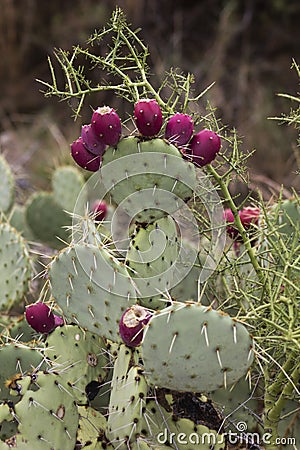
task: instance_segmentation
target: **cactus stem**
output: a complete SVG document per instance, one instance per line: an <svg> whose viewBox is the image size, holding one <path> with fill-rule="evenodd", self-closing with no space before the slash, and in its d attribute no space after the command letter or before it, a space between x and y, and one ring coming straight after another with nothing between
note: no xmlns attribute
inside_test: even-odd
<svg viewBox="0 0 300 450"><path fill-rule="evenodd" d="M209 343L207 331L207 325L208 324L204 323L201 330L201 334L204 334L205 339L207 347L209 347Z"/></svg>
<svg viewBox="0 0 300 450"><path fill-rule="evenodd" d="M178 335L178 332L175 332L170 345L169 352L170 354L172 351L172 349L174 345L176 339Z"/></svg>

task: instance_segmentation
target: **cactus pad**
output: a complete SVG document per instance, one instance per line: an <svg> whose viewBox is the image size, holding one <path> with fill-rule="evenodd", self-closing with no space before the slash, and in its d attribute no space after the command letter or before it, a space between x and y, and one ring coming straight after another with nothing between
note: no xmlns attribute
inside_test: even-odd
<svg viewBox="0 0 300 450"><path fill-rule="evenodd" d="M76 205L76 212L83 214L85 205L87 198L86 193L82 192L83 187L85 182L84 178L82 174L76 167L68 166L63 166L57 168L54 172L52 178L52 185L53 195L56 202L60 205L62 209L68 212L72 213ZM80 205L76 204L79 199Z"/></svg>
<svg viewBox="0 0 300 450"><path fill-rule="evenodd" d="M131 276L133 277L138 290L141 304L152 309L161 308L165 306L162 296L172 285L175 265L179 252L176 223L171 216L157 220L153 224L143 227L137 226L130 243L126 258L126 264L131 270Z"/></svg>
<svg viewBox="0 0 300 450"><path fill-rule="evenodd" d="M22 236L12 227L7 223L0 223L0 266L1 270L0 285L0 291L1 295L0 300L0 309L9 309L15 304L21 301L25 292L27 291L32 272L31 261L26 244Z"/></svg>
<svg viewBox="0 0 300 450"><path fill-rule="evenodd" d="M126 137L121 140L116 148L108 148L103 157L103 164L101 170L102 180L115 203L121 206L130 217L135 217L138 222L151 222L176 211L180 208L182 202L190 198L196 185L196 174L194 166L184 160L176 147L161 139L152 139L144 142L136 137Z"/></svg>
<svg viewBox="0 0 300 450"><path fill-rule="evenodd" d="M15 411L20 422L18 427L21 434L17 435L17 448L46 450L55 449L74 450L77 430L79 418L76 404L72 395L72 391L59 375L48 373L38 373L19 402L15 406Z"/></svg>
<svg viewBox="0 0 300 450"><path fill-rule="evenodd" d="M102 338L89 332L85 332L76 325L65 325L67 326L57 328L47 337L45 355L50 359L53 369L62 374L63 373L64 378L73 389L73 394L78 403L87 403L86 387L90 382L94 380L100 384L106 377L108 370L108 363L104 348L104 343Z"/></svg>
<svg viewBox="0 0 300 450"><path fill-rule="evenodd" d="M53 195L51 193L43 192L37 192L28 199L26 211L26 220L35 238L36 239L48 245L53 248L62 248L69 239L69 232L64 227L70 226L72 222L71 218L61 207L55 200Z"/></svg>
<svg viewBox="0 0 300 450"><path fill-rule="evenodd" d="M115 341L122 342L119 333L119 321L124 311L135 303L135 290L125 266L120 263L109 253L103 248L90 245L81 245L77 244L67 248L56 256L49 268L49 273L53 296L67 318L79 324L91 332Z"/></svg>
<svg viewBox="0 0 300 450"><path fill-rule="evenodd" d="M15 185L14 177L11 170L10 166L2 155L0 155L0 177L1 181L0 198L0 211L6 213L11 207L14 201Z"/></svg>
<svg viewBox="0 0 300 450"><path fill-rule="evenodd" d="M178 303L174 302L171 306L154 314L146 326L144 333L144 339L142 343L142 352L145 368L146 378L150 384L180 391L209 392L223 386L228 386L234 383L246 373L253 360L253 341L245 326L223 313L193 302ZM164 333L159 332L164 329Z"/></svg>

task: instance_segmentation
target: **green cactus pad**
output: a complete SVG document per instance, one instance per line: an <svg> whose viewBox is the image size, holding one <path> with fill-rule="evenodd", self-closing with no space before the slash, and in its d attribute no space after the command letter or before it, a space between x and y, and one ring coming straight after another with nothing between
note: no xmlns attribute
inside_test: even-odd
<svg viewBox="0 0 300 450"><path fill-rule="evenodd" d="M260 412L259 401L262 397L262 393L260 387L256 385L250 387L249 380L242 378L240 380L228 389L221 388L209 394L209 396L212 401L214 406L224 416L224 425L234 432L236 431L235 424L243 422L247 424L247 432L257 432Z"/></svg>
<svg viewBox="0 0 300 450"><path fill-rule="evenodd" d="M87 404L86 386L92 381L97 381L100 385L106 377L108 372L108 361L105 351L105 344L102 338L89 332L83 330L75 325L64 325L66 326L56 328L47 338L46 344L45 355L51 360L51 365L56 372L63 374L64 378L73 389L73 394L79 404Z"/></svg>
<svg viewBox="0 0 300 450"><path fill-rule="evenodd" d="M126 267L117 260L103 248L85 244L81 245L77 244L66 248L55 257L49 268L49 274L53 297L61 308L67 318L92 332L116 342L121 342L118 327L119 321L123 312L135 303L135 291L132 281L129 276Z"/></svg>
<svg viewBox="0 0 300 450"><path fill-rule="evenodd" d="M126 258L126 264L131 269L130 273L134 280L139 294L141 304L146 307L153 308L162 308L166 305L161 295L171 287L174 276L175 265L179 252L179 248L177 236L177 230L175 221L170 216L159 220L145 227L137 226L130 243Z"/></svg>
<svg viewBox="0 0 300 450"><path fill-rule="evenodd" d="M32 382L20 401L15 406L15 411L20 422L18 428L21 434L17 436L17 448L47 450L53 449L62 450L74 450L79 419L77 407L72 394L72 390L59 375L50 373L37 373L33 382Z"/></svg>
<svg viewBox="0 0 300 450"><path fill-rule="evenodd" d="M43 192L38 192L29 197L26 207L26 220L36 240L40 241L45 244L53 248L58 249L64 247L69 240L70 232L64 227L70 227L72 223L72 219L61 207L55 200L53 195L51 193Z"/></svg>
<svg viewBox="0 0 300 450"><path fill-rule="evenodd" d="M140 222L150 222L177 211L181 204L192 196L196 183L196 174L195 167L183 159L181 154L176 147L161 139L153 139L143 142L137 137L131 137L122 138L116 148L108 148L103 157L103 164L101 170L102 180L115 203L120 206L132 217L136 216L136 220Z"/></svg>
<svg viewBox="0 0 300 450"><path fill-rule="evenodd" d="M287 199L272 207L272 213L275 215L279 231L287 238L292 239L293 235L294 237L296 227L299 227L300 213L300 207L299 203L296 199L290 198L292 199Z"/></svg>
<svg viewBox="0 0 300 450"><path fill-rule="evenodd" d="M43 363L44 359L43 354L37 350L24 345L15 343L0 345L0 364L1 368L0 375L0 392L1 400L6 400L15 401L16 397L10 394L12 388L17 387L14 381L17 375L17 378L21 378L39 368L44 367ZM17 388L15 392L19 392Z"/></svg>
<svg viewBox="0 0 300 450"><path fill-rule="evenodd" d="M6 339L6 341L11 338L22 343L31 341L33 338L33 334L34 332L27 322L23 314L20 316L2 315L0 325L0 337L2 340Z"/></svg>
<svg viewBox="0 0 300 450"><path fill-rule="evenodd" d="M33 240L34 238L32 233L26 221L26 210L25 206L17 204L15 204L12 209L9 219L10 224L19 232L21 233L23 237L27 240Z"/></svg>
<svg viewBox="0 0 300 450"><path fill-rule="evenodd" d="M0 223L0 268L1 272L0 283L0 309L9 309L14 305L20 302L28 289L30 279L32 275L32 268L31 261L26 244L22 236L8 223Z"/></svg>
<svg viewBox="0 0 300 450"><path fill-rule="evenodd" d="M184 448L206 450L220 450L226 448L222 425L222 418L213 407L210 401L206 398L190 392L182 393L175 391L170 391L162 389L155 390L154 396L146 401L150 424L159 424L159 427L152 425L153 437L150 441L152 447L169 446L180 450L184 450Z"/></svg>
<svg viewBox="0 0 300 450"><path fill-rule="evenodd" d="M4 157L0 154L0 177L1 181L0 196L0 211L5 213L10 209L12 205L14 200L15 190L15 182L13 174L9 165Z"/></svg>
<svg viewBox="0 0 300 450"><path fill-rule="evenodd" d="M132 355L132 351L123 345L120 349L114 368L107 426L107 437L113 446L122 450L128 449L128 445L133 442L140 436L145 436L148 434L147 423L144 416L145 403L148 387L141 367L135 365L129 368L130 358ZM127 358L127 365L125 362Z"/></svg>
<svg viewBox="0 0 300 450"><path fill-rule="evenodd" d="M88 406L78 406L79 418L79 425L77 435L77 442L83 447L89 449L95 449L100 448L100 438L105 439L105 432L107 421L103 414L99 412Z"/></svg>
<svg viewBox="0 0 300 450"><path fill-rule="evenodd" d="M54 172L52 178L52 187L54 199L61 207L63 210L72 213L76 205L76 213L80 213L80 211L83 215L85 206L87 199L87 194L83 189L85 182L84 178L82 174L76 167L68 166L63 166L57 168ZM77 199L79 202L77 205Z"/></svg>
<svg viewBox="0 0 300 450"><path fill-rule="evenodd" d="M246 373L253 361L253 340L244 325L221 312L212 309L193 302L178 303L174 302L171 306L154 314L145 328L141 351L143 356L146 376L149 383L153 385L181 391L209 392L223 386L228 386L234 383Z"/></svg>

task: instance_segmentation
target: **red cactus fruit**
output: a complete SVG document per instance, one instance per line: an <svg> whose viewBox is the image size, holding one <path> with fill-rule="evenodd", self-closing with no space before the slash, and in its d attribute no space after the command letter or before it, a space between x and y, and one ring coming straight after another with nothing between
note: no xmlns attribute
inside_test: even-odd
<svg viewBox="0 0 300 450"><path fill-rule="evenodd" d="M246 231L250 231L252 226L258 224L259 217L260 213L260 209L257 207L244 207L238 212L241 222L244 227ZM237 228L234 227L234 218L231 208L224 209L224 218L227 224L226 230L229 236L233 239L238 241L242 241L242 239Z"/></svg>
<svg viewBox="0 0 300 450"><path fill-rule="evenodd" d="M87 125L83 125L82 128L81 135L83 143L87 150L91 153L98 156L102 156L105 151L106 147L106 145L96 134L90 124Z"/></svg>
<svg viewBox="0 0 300 450"><path fill-rule="evenodd" d="M116 146L120 139L121 135L122 127L120 118L116 112L113 108L106 106L102 106L104 107L99 107L93 112L91 122L91 126L97 137L101 139L106 145L112 146Z"/></svg>
<svg viewBox="0 0 300 450"><path fill-rule="evenodd" d="M76 163L81 167L92 172L96 172L99 169L101 161L102 161L101 156L97 156L88 151L84 144L81 136L71 144L71 154Z"/></svg>
<svg viewBox="0 0 300 450"><path fill-rule="evenodd" d="M260 209L261 208L248 206L239 211L239 215L242 223L245 229L248 230L253 225L258 225L258 222L260 214L261 213Z"/></svg>
<svg viewBox="0 0 300 450"><path fill-rule="evenodd" d="M162 122L163 122L161 109L156 100L152 99L141 99L135 104L134 109L134 116L137 128L142 135L146 137L150 137L154 136L158 134L162 126Z"/></svg>
<svg viewBox="0 0 300 450"><path fill-rule="evenodd" d="M139 305L133 305L124 312L121 317L119 325L119 329L120 335L124 342L127 346L134 347L138 346L142 342L143 334L143 330L145 326L149 321L152 315L150 311L143 307Z"/></svg>
<svg viewBox="0 0 300 450"><path fill-rule="evenodd" d="M64 321L62 317L55 314L54 313L54 317L55 327L56 327L64 325L65 322Z"/></svg>
<svg viewBox="0 0 300 450"><path fill-rule="evenodd" d="M186 154L189 159L198 167L202 167L212 162L215 158L220 149L221 145L221 140L218 134L207 129L204 129L194 135L191 140L186 150Z"/></svg>
<svg viewBox="0 0 300 450"><path fill-rule="evenodd" d="M223 215L227 225L226 224L226 229L227 233L232 239L236 239L239 233L237 229L234 226L234 216L231 209L230 208L226 208Z"/></svg>
<svg viewBox="0 0 300 450"><path fill-rule="evenodd" d="M40 333L44 333L46 334L52 331L56 327L55 321L55 317L48 306L45 303L39 302L26 306L25 317L28 323L34 330Z"/></svg>
<svg viewBox="0 0 300 450"><path fill-rule="evenodd" d="M188 114L177 113L171 117L166 124L165 137L168 140L173 144L179 147L186 145L189 141L192 135L194 130L194 126L193 119Z"/></svg>
<svg viewBox="0 0 300 450"><path fill-rule="evenodd" d="M93 213L93 218L95 222L100 222L104 220L106 218L108 211L107 203L103 200L96 200L92 205L91 210Z"/></svg>

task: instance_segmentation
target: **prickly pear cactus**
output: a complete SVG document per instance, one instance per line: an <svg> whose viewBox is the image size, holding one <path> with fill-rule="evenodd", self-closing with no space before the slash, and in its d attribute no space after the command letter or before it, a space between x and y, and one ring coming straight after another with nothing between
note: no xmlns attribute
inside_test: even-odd
<svg viewBox="0 0 300 450"><path fill-rule="evenodd" d="M10 224L6 223L0 222L0 265L1 269L0 286L0 309L4 309L9 310L12 306L17 304L22 300L24 295L28 291L29 282L33 272L31 258L30 258L27 246L23 238Z"/></svg>
<svg viewBox="0 0 300 450"><path fill-rule="evenodd" d="M133 234L126 257L126 264L130 269L130 273L137 287L141 304L152 309L163 308L166 304L166 300L162 299L164 295L172 285L174 276L175 264L179 253L179 249L176 224L172 217L168 217L159 219L152 224L145 226L137 226Z"/></svg>
<svg viewBox="0 0 300 450"><path fill-rule="evenodd" d="M14 204L9 216L9 222L17 231L21 233L24 238L28 241L30 241L34 239L33 235L26 221L26 210L25 206L17 204Z"/></svg>
<svg viewBox="0 0 300 450"><path fill-rule="evenodd" d="M0 346L0 363L1 367L0 378L0 389L1 400L7 400L15 402L16 400L16 395L19 394L18 381L31 372L45 368L44 359L42 352L38 350L20 343L8 343ZM11 395L14 390L15 395Z"/></svg>
<svg viewBox="0 0 300 450"><path fill-rule="evenodd" d="M229 386L241 378L247 371L253 362L253 340L244 325L221 312L193 302L179 303L175 301L172 305L154 314L148 323L144 331L144 338L141 349L145 368L146 377L149 384L180 391L209 392L223 386ZM165 330L162 334L160 330Z"/></svg>
<svg viewBox="0 0 300 450"><path fill-rule="evenodd" d="M59 373L63 374L65 382L66 380L69 386L73 388L73 395L79 404L86 404L88 400L87 395L87 388L88 384L94 381L99 384L103 383L108 373L108 361L105 351L105 344L102 338L87 331L84 331L76 325L64 325L66 326L56 328L47 338L46 343L45 356L49 358L52 368Z"/></svg>
<svg viewBox="0 0 300 450"><path fill-rule="evenodd" d="M61 166L56 169L53 174L52 179L52 185L53 195L56 202L66 211L72 213L75 207L77 213L81 212L83 215L85 206L87 199L87 193L84 189L85 180L81 172L77 168L70 166ZM79 200L81 204L77 204L77 200Z"/></svg>
<svg viewBox="0 0 300 450"><path fill-rule="evenodd" d="M70 227L72 223L71 215L70 217L56 201L52 193L44 192L36 192L28 199L26 207L26 220L36 240L40 241L53 248L58 249L63 248L69 240L70 233L66 228Z"/></svg>
<svg viewBox="0 0 300 450"><path fill-rule="evenodd" d="M30 383L22 398L15 406L15 411L19 421L18 429L20 434L16 435L17 448L37 450L47 449L68 450L74 450L79 419L77 407L73 397L71 388L66 383L63 378L56 374L52 373L42 373L40 372L35 375L34 379L30 378Z"/></svg>
<svg viewBox="0 0 300 450"><path fill-rule="evenodd" d="M15 194L15 182L13 174L9 165L4 157L0 154L0 177L1 181L0 198L0 212L7 213L11 207L13 203Z"/></svg>
<svg viewBox="0 0 300 450"><path fill-rule="evenodd" d="M79 420L79 425L77 433L77 442L83 447L92 450L100 449L102 440L107 446L107 440L105 436L107 421L104 415L89 406L78 406Z"/></svg>
<svg viewBox="0 0 300 450"><path fill-rule="evenodd" d="M148 387L143 372L143 367L136 365L130 366L130 362L133 356L132 351L124 345L119 348L119 353L114 366L114 372L112 380L112 385L107 428L107 437L113 446L121 450L125 449L141 435L145 436L149 433L144 415L145 411L145 401L147 394Z"/></svg>
<svg viewBox="0 0 300 450"><path fill-rule="evenodd" d="M121 342L118 329L118 324L122 314L126 309L134 304L136 294L132 281L129 276L126 267L115 258L104 248L86 244L76 244L65 249L56 255L49 268L49 277L52 289L52 294L57 303L61 308L67 318L85 328L91 332L117 342Z"/></svg>
<svg viewBox="0 0 300 450"><path fill-rule="evenodd" d="M103 164L101 170L102 181L116 204L121 206L131 218L135 216L137 221L147 223L152 222L166 215L177 211L184 201L190 198L193 194L193 190L196 184L196 175L194 166L183 159L178 149L162 139L154 139L143 141L139 138L131 136L121 139L116 148L108 148L103 156Z"/></svg>

